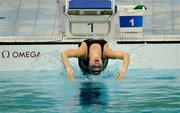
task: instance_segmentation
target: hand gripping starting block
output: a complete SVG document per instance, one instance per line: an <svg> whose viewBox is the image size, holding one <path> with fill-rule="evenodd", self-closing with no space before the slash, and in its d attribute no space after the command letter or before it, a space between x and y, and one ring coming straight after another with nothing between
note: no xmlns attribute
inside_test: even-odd
<svg viewBox="0 0 180 113"><path fill-rule="evenodd" d="M68 16L69 23L68 27L69 32L74 36L104 36L109 34L111 29L111 19L113 15L114 14L116 13L115 0L68 0L66 1L65 10L65 15Z"/></svg>

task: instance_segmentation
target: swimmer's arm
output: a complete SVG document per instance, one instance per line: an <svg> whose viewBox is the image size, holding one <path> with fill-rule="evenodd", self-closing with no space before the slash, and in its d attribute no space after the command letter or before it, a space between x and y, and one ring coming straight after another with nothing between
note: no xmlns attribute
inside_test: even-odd
<svg viewBox="0 0 180 113"><path fill-rule="evenodd" d="M68 77L70 80L75 80L75 74L73 70L71 65L70 64L68 60L68 58L73 56L74 52L73 54L73 50L76 50L74 49L69 49L61 53L61 59L66 69Z"/></svg>
<svg viewBox="0 0 180 113"><path fill-rule="evenodd" d="M77 51L77 49L69 49L61 53L61 58L64 65L66 69L70 67L71 67L70 62L69 64L68 58L74 57L75 55L75 51Z"/></svg>
<svg viewBox="0 0 180 113"><path fill-rule="evenodd" d="M107 43L104 47L105 57L112 59L122 59L123 61L123 65L122 69L125 73L127 70L129 65L130 59L130 55L127 53L123 51L118 50L120 51L114 51L108 47Z"/></svg>
<svg viewBox="0 0 180 113"><path fill-rule="evenodd" d="M87 48L83 46L85 46L83 42L80 47L76 49L69 49L62 52L60 56L61 56L62 61L65 67L66 68L67 68L71 67L70 62L69 64L68 58L72 58L73 57L77 58L83 56L85 52L84 50L86 50L83 48Z"/></svg>
<svg viewBox="0 0 180 113"><path fill-rule="evenodd" d="M68 60L68 58L75 57L81 57L84 53L84 47L85 49L83 42L80 47L76 49L69 49L61 53L61 58L64 65L67 71L68 76L70 80L75 80L75 75L71 65L70 64Z"/></svg>

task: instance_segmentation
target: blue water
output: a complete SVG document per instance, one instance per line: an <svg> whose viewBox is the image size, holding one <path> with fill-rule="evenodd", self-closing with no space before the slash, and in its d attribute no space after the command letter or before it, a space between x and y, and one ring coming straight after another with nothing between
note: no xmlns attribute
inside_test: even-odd
<svg viewBox="0 0 180 113"><path fill-rule="evenodd" d="M51 71L20 71L0 72L0 112L3 113L180 113L180 70L176 69L163 69L159 70L151 69L132 69L128 71L125 80L121 81L115 81L116 75L110 73L103 73L100 77L85 78L79 74L74 82L69 81L66 76L65 72L61 72L57 70Z"/></svg>

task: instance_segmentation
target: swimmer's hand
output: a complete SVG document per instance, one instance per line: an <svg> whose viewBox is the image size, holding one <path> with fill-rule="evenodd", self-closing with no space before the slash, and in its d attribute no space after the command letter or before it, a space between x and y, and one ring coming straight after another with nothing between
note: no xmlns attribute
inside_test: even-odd
<svg viewBox="0 0 180 113"><path fill-rule="evenodd" d="M125 77L126 69L122 69L122 71L121 69L117 78L117 80L123 80Z"/></svg>
<svg viewBox="0 0 180 113"><path fill-rule="evenodd" d="M75 81L75 75L73 69L70 67L68 67L67 70L68 78L73 81L74 79Z"/></svg>

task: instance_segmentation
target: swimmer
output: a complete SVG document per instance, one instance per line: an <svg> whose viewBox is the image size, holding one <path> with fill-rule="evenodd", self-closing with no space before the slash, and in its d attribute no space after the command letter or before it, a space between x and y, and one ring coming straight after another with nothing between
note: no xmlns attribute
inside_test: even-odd
<svg viewBox="0 0 180 113"><path fill-rule="evenodd" d="M110 48L105 40L91 39L85 39L81 44L79 48L73 49L69 49L61 53L61 58L64 65L66 69L68 76L70 80L75 80L75 75L73 70L68 60L68 58L74 57L79 59L78 60L79 66L83 74L88 74L99 75L106 67L108 63L108 59L119 59L123 60L123 64L122 69L121 68L117 77L117 80L121 80L125 77L125 73L127 72L130 60L130 58L129 54L123 51L114 51Z"/></svg>

